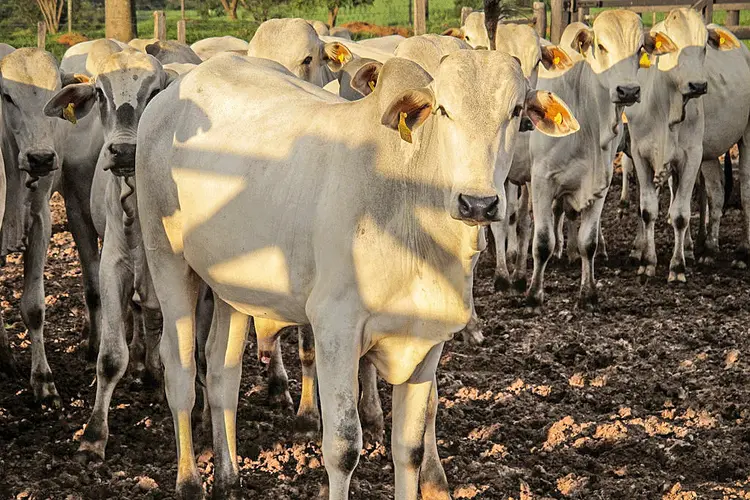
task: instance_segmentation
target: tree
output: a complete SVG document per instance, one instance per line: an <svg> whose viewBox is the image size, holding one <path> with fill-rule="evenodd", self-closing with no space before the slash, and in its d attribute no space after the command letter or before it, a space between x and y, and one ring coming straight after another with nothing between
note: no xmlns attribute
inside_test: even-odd
<svg viewBox="0 0 750 500"><path fill-rule="evenodd" d="M63 0L35 0L43 16L47 26L48 31L51 33L57 33L59 28L63 5Z"/></svg>
<svg viewBox="0 0 750 500"><path fill-rule="evenodd" d="M271 18L274 11L277 12L288 4L289 4L290 0L240 0L242 6L250 12L253 17L253 19L259 23L263 22Z"/></svg>
<svg viewBox="0 0 750 500"><path fill-rule="evenodd" d="M237 13L236 15L238 4L238 0L220 0L226 14L230 19L235 20L237 19Z"/></svg>
<svg viewBox="0 0 750 500"><path fill-rule="evenodd" d="M113 38L122 42L126 43L136 37L136 33L134 29L135 21L134 17L133 0L105 0L105 36L108 38Z"/></svg>
<svg viewBox="0 0 750 500"><path fill-rule="evenodd" d="M329 27L334 27L336 24L338 15L341 8L347 8L373 4L375 0L318 0L313 3L325 6L328 11L328 23Z"/></svg>

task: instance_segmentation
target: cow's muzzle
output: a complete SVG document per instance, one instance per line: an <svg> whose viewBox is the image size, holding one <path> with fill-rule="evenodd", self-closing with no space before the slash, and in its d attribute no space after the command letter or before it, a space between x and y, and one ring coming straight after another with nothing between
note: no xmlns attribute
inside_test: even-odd
<svg viewBox="0 0 750 500"><path fill-rule="evenodd" d="M641 94L641 89L639 85L622 85L616 87L616 98L613 103L628 106L640 102Z"/></svg>
<svg viewBox="0 0 750 500"><path fill-rule="evenodd" d="M108 168L114 175L122 177L132 177L135 173L135 159L136 145L131 143L113 143L108 146L109 153L111 154L112 162Z"/></svg>
<svg viewBox="0 0 750 500"><path fill-rule="evenodd" d="M705 81L698 82L688 82L688 90L682 95L686 98L696 98L706 94L708 90L708 83Z"/></svg>
<svg viewBox="0 0 750 500"><path fill-rule="evenodd" d="M500 199L498 195L486 197L458 194L458 204L457 219L470 224L490 224L488 223L499 221L501 217L500 210Z"/></svg>
<svg viewBox="0 0 750 500"><path fill-rule="evenodd" d="M44 177L48 175L52 172L57 169L56 155L54 151L48 150L39 150L26 153L28 168L23 168L23 170L27 170L31 177L36 178Z"/></svg>

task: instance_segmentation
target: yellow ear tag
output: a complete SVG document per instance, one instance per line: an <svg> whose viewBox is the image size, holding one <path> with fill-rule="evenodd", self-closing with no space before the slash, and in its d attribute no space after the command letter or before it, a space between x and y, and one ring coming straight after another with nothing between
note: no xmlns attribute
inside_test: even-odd
<svg viewBox="0 0 750 500"><path fill-rule="evenodd" d="M649 68L651 64L650 59L648 53L644 52L641 57L639 63L640 67L643 68Z"/></svg>
<svg viewBox="0 0 750 500"><path fill-rule="evenodd" d="M558 126L562 124L563 118L561 113L559 111L555 116L553 120Z"/></svg>
<svg viewBox="0 0 750 500"><path fill-rule="evenodd" d="M375 82L371 80L368 83L369 89L370 87L371 92L375 90Z"/></svg>
<svg viewBox="0 0 750 500"><path fill-rule="evenodd" d="M69 103L64 109L63 107L63 118L67 120L73 124L77 124L77 120L75 114L75 107L73 103Z"/></svg>
<svg viewBox="0 0 750 500"><path fill-rule="evenodd" d="M661 48L662 44L663 43L659 40L657 40L655 44L655 46L657 49Z"/></svg>
<svg viewBox="0 0 750 500"><path fill-rule="evenodd" d="M339 53L338 55L338 59L341 64L344 64L345 58L345 57L344 53Z"/></svg>
<svg viewBox="0 0 750 500"><path fill-rule="evenodd" d="M560 56L555 56L553 60L553 65L555 66L559 65L560 61Z"/></svg>
<svg viewBox="0 0 750 500"><path fill-rule="evenodd" d="M724 37L720 37L719 40L719 45L724 45L726 43L726 39Z"/></svg>
<svg viewBox="0 0 750 500"><path fill-rule="evenodd" d="M400 115L398 127L401 139L409 143L412 143L412 136L411 131L405 121L406 117L407 117L407 113L401 111Z"/></svg>

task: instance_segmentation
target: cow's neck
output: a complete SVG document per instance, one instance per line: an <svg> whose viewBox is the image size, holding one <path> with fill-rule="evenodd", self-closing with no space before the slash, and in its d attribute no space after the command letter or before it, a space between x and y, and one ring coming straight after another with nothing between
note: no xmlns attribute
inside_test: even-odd
<svg viewBox="0 0 750 500"><path fill-rule="evenodd" d="M601 149L608 149L620 133L622 107L611 102L608 88L604 83L603 78L594 72L586 61L576 66L580 68L579 79L577 87L577 98L580 108L583 112L577 115L587 117L597 117L598 133L598 141Z"/></svg>

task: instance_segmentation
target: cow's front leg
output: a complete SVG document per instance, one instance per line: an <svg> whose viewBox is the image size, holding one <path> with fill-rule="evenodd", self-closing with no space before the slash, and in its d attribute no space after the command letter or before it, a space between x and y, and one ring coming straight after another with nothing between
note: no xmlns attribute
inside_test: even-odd
<svg viewBox="0 0 750 500"><path fill-rule="evenodd" d="M90 207L91 185L93 174L93 169L80 177L80 171L71 172L64 168L62 177L67 218L69 227L75 242L81 264L82 276L87 314L87 345L86 356L89 361L93 361L97 359L100 340L101 322L101 304L99 282L99 268L100 264L99 253L98 236L92 220Z"/></svg>
<svg viewBox="0 0 750 500"><path fill-rule="evenodd" d="M318 407L317 384L315 357L314 334L310 325L298 326L298 348L302 371L302 386L300 403L295 421L295 431L302 440L306 441L316 438L320 431L320 416Z"/></svg>
<svg viewBox="0 0 750 500"><path fill-rule="evenodd" d="M214 483L212 497L217 500L243 498L240 489L236 447L236 415L242 367L242 361L249 324L249 317L235 310L219 298L215 296L211 329L206 346L207 360L207 390L210 403L213 434L213 446L215 461Z"/></svg>
<svg viewBox="0 0 750 500"><path fill-rule="evenodd" d="M491 224L491 231L495 245L496 261L494 281L494 288L496 292L506 292L510 287L510 276L507 264L506 247L508 232L508 225L509 211L506 211L506 215L504 221L495 222Z"/></svg>
<svg viewBox="0 0 750 500"><path fill-rule="evenodd" d="M0 373L4 373L11 378L15 378L18 376L18 372L15 363L10 347L2 316L0 314Z"/></svg>
<svg viewBox="0 0 750 500"><path fill-rule="evenodd" d="M555 235L555 242L553 255L557 260L562 259L564 243L564 231L566 223L566 218L564 212L563 200L557 199L553 202L552 209L554 219ZM571 263L571 250L575 248L575 244L569 237L568 242L568 254L569 260ZM571 226L571 222L569 219L567 222L569 235L570 237Z"/></svg>
<svg viewBox="0 0 750 500"><path fill-rule="evenodd" d="M419 473L425 457L425 437L429 403L434 391L435 373L443 345L442 343L433 348L414 372L408 381L393 388L392 453L395 471L395 500L416 500L418 495ZM430 450L431 461L430 466L434 466L436 450ZM428 475L440 475L436 470L425 470Z"/></svg>
<svg viewBox="0 0 750 500"><path fill-rule="evenodd" d="M577 236L578 246L581 251L581 262L582 268L581 285L579 299L579 304L582 308L591 309L597 305L598 301L598 297L594 272L594 262L598 246L600 219L606 196L604 195L581 212L580 223L580 227Z"/></svg>
<svg viewBox="0 0 750 500"><path fill-rule="evenodd" d="M357 410L358 394L358 372L361 344L361 334L364 323L363 319L343 316L344 307L340 303L329 305L311 313L308 311L315 334L316 367L319 382L323 429L322 451L328 478L328 500L346 500L349 496L349 488L352 474L357 465L363 444L361 428Z"/></svg>
<svg viewBox="0 0 750 500"><path fill-rule="evenodd" d="M741 195L741 201L744 218L743 216L744 239L737 251L737 254L732 264L733 268L746 269L750 263L750 129L746 129L742 138L738 143L739 151L739 171Z"/></svg>
<svg viewBox="0 0 750 500"><path fill-rule="evenodd" d="M28 230L28 246L24 253L24 288L20 306L24 322L30 333L32 344L32 361L30 382L36 400L47 406L59 408L61 403L46 356L43 332L45 316L44 268L46 263L47 251L51 235L51 219L47 193L43 192L41 185L33 195L31 211L31 224Z"/></svg>
<svg viewBox="0 0 750 500"><path fill-rule="evenodd" d="M145 372L142 377L142 382L145 387L155 389L162 385L162 376L161 361L159 357L159 347L162 330L162 317L159 303L154 289L152 280L145 257L145 253L140 238L140 228L137 222L136 232L130 238L139 240L137 245L132 244L134 259L134 272L135 288L141 303L142 315L143 339L145 350ZM205 336L210 328L210 320L206 319L207 315L210 319L212 299L209 299L209 305L204 304L204 298L201 294L196 309L196 337ZM200 328L205 329L204 333L197 333Z"/></svg>
<svg viewBox="0 0 750 500"><path fill-rule="evenodd" d="M377 368L365 357L361 357L359 364L359 373L362 389L359 404L359 415L363 430L363 440L365 444L373 445L384 442L384 417L378 390L377 379Z"/></svg>
<svg viewBox="0 0 750 500"><path fill-rule="evenodd" d="M507 235L506 256L508 261L515 261L517 255L519 242L517 232L517 215L519 203L519 188L516 184L506 181L505 185L506 201L507 208L506 211L506 219L508 223L506 230Z"/></svg>
<svg viewBox="0 0 750 500"><path fill-rule="evenodd" d="M637 272L640 278L641 282L645 283L650 278L655 276L655 270L657 261L654 236L654 231L655 221L658 216L658 189L654 184L654 171L649 163L640 158L636 157L635 164L640 190L640 207L643 235L643 250L641 254L640 266Z"/></svg>
<svg viewBox="0 0 750 500"><path fill-rule="evenodd" d="M624 154L621 157L622 177L622 181L620 197L618 208L618 218L622 218L627 215L630 206L629 195L629 185L630 177L633 173L634 168L632 159Z"/></svg>
<svg viewBox="0 0 750 500"><path fill-rule="evenodd" d="M105 234L100 271L103 311L103 330L97 362L97 387L95 404L80 443L76 458L80 462L105 459L105 451L108 438L108 412L114 389L128 367L129 353L126 338L126 329L134 288L134 279L132 269L132 260L120 226L119 228L116 220L111 221ZM134 325L135 332L141 326Z"/></svg>
<svg viewBox="0 0 750 500"><path fill-rule="evenodd" d="M420 488L423 500L450 500L450 491L444 470L438 454L436 433L435 431L438 402L437 382L436 377L433 380L432 389L426 410L426 420L424 440L424 456L421 467L420 474Z"/></svg>
<svg viewBox="0 0 750 500"><path fill-rule="evenodd" d="M513 287L518 293L525 293L527 286L527 270L528 252L531 236L531 227L530 198L528 185L521 186L521 197L518 203L517 217L518 245L518 249L512 277Z"/></svg>
<svg viewBox="0 0 750 500"><path fill-rule="evenodd" d="M702 149L696 148L687 152L687 160L682 169L675 187L674 194L669 210L675 236L673 253L670 263L668 282L686 282L686 267L684 249L686 232L689 225L691 208L690 204L696 178L700 170ZM721 196L718 211L720 219L723 200Z"/></svg>
<svg viewBox="0 0 750 500"><path fill-rule="evenodd" d="M533 201L534 223L533 257L534 265L531 285L527 295L527 306L537 312L544 303L544 272L555 245L555 230L552 210L553 194L552 187L545 183L533 178L531 195Z"/></svg>

